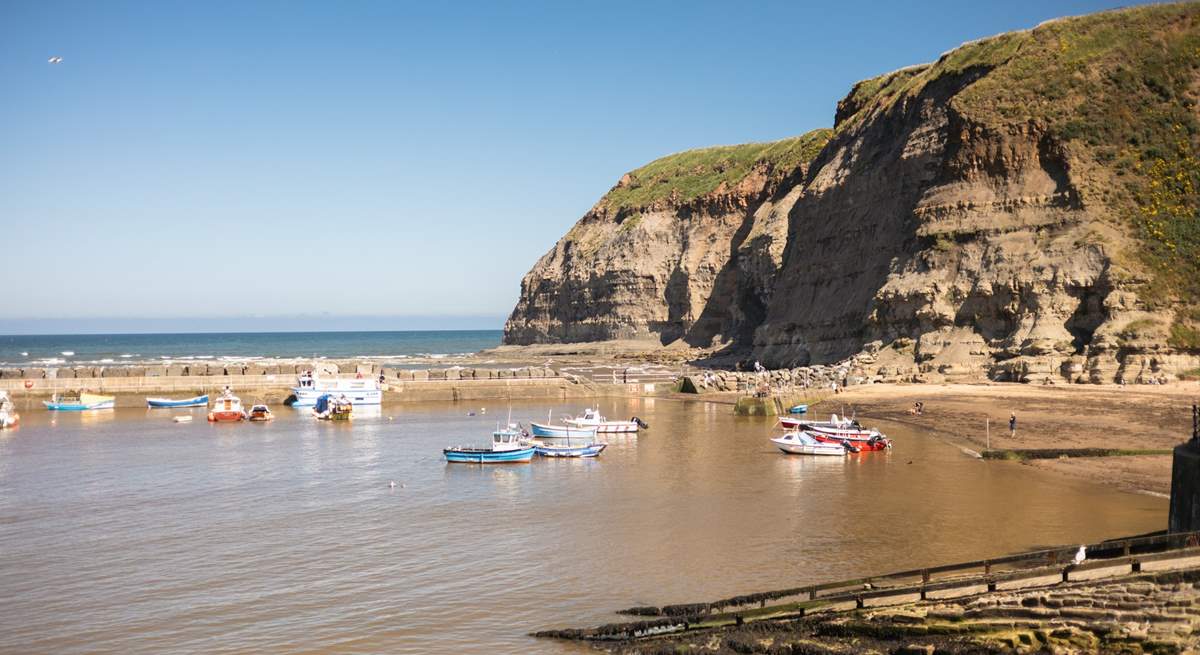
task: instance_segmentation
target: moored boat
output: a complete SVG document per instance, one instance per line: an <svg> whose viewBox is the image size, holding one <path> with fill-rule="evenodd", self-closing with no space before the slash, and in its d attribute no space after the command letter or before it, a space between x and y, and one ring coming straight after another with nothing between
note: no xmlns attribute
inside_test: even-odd
<svg viewBox="0 0 1200 655"><path fill-rule="evenodd" d="M266 404L254 404L248 412L247 420L255 422L264 422L273 420L273 415Z"/></svg>
<svg viewBox="0 0 1200 655"><path fill-rule="evenodd" d="M246 419L246 413L243 407L240 399L227 389L223 395L217 398L207 417L209 422L234 422L241 421Z"/></svg>
<svg viewBox="0 0 1200 655"><path fill-rule="evenodd" d="M295 399L292 404L296 407L315 406L319 398L324 395L345 396L349 402L358 405L381 405L383 392L378 382L368 378L342 379L336 377L329 379L310 372L299 375L296 386L291 389Z"/></svg>
<svg viewBox="0 0 1200 655"><path fill-rule="evenodd" d="M346 396L336 396L332 394L324 394L318 398L312 410L313 416L320 420L347 421L352 419L353 405Z"/></svg>
<svg viewBox="0 0 1200 655"><path fill-rule="evenodd" d="M789 414L806 414L808 410L808 404L798 404L789 408Z"/></svg>
<svg viewBox="0 0 1200 655"><path fill-rule="evenodd" d="M15 405L11 400L7 392L0 390L0 429L16 427L19 423L20 417L16 409Z"/></svg>
<svg viewBox="0 0 1200 655"><path fill-rule="evenodd" d="M782 451L791 454L838 456L842 456L850 452L857 452L857 448L849 443L831 443L820 441L809 433L801 431L793 431L770 440Z"/></svg>
<svg viewBox="0 0 1200 655"><path fill-rule="evenodd" d="M563 422L568 426L574 428L595 428L598 433L636 433L641 428L650 427L636 416L627 421L610 421L600 414L598 409L586 408L582 417L566 418Z"/></svg>
<svg viewBox="0 0 1200 655"><path fill-rule="evenodd" d="M148 408L176 408L199 407L207 406L209 399L209 395L205 394L186 399L150 398L146 398Z"/></svg>
<svg viewBox="0 0 1200 655"><path fill-rule="evenodd" d="M535 451L539 456L552 457L566 457L581 458L596 457L609 445L605 443L591 443L580 445L558 445L535 442Z"/></svg>
<svg viewBox="0 0 1200 655"><path fill-rule="evenodd" d="M532 436L546 438L571 439L577 439L590 443L594 438L597 432L597 427L579 427L564 425L558 426L535 423L531 423Z"/></svg>
<svg viewBox="0 0 1200 655"><path fill-rule="evenodd" d="M81 411L111 409L115 408L115 397L83 392L78 394L60 393L55 393L49 401L42 401L47 409L53 411Z"/></svg>
<svg viewBox="0 0 1200 655"><path fill-rule="evenodd" d="M785 429L806 431L817 440L828 443L836 443L849 442L861 450L868 451L883 450L891 447L891 441L876 428L865 428L856 420L838 416L834 413L828 421L814 421L801 418L783 417L778 421Z"/></svg>
<svg viewBox="0 0 1200 655"><path fill-rule="evenodd" d="M510 424L508 427L494 431L490 447L484 448L469 446L456 446L442 449L447 462L468 463L523 463L531 461L536 449L525 441L525 434Z"/></svg>

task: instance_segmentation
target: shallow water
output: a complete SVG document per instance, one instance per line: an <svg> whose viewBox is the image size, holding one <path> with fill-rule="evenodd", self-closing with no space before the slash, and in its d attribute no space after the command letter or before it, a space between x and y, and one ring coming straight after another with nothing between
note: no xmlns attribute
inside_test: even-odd
<svg viewBox="0 0 1200 655"><path fill-rule="evenodd" d="M640 416L653 427L637 436L610 435L611 445L598 460L536 460L529 464L485 466L444 463L439 450L446 445L486 441L504 407L470 418L467 405L394 406L346 425L314 421L283 407L271 424L208 425L198 409L193 424L172 424L168 410L55 415L29 408L18 431L0 432L0 651L26 653L297 652L567 652L580 647L525 637L530 630L613 621L612 610L635 605L710 600L730 595L1002 554L1048 544L1076 543L1164 528L1167 501L1061 479L1017 464L973 460L942 440L884 423L896 449L841 459L786 456L771 448L769 420L732 417L730 406L638 399L605 401L601 408L612 417ZM526 420L580 409L579 405L514 404L513 418Z"/></svg>

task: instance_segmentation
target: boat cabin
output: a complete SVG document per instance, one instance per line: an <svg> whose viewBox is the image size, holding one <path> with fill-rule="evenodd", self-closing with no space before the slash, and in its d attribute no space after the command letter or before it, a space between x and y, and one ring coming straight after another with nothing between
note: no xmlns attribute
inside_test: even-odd
<svg viewBox="0 0 1200 655"><path fill-rule="evenodd" d="M516 430L512 426L502 429L496 430L493 434L492 451L518 450L526 447L522 442L525 436L523 432Z"/></svg>

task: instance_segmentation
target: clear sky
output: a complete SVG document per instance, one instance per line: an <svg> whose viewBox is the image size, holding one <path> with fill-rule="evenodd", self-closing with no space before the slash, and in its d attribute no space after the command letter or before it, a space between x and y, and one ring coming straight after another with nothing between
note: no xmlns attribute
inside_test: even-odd
<svg viewBox="0 0 1200 655"><path fill-rule="evenodd" d="M80 327L144 316L186 331L190 317L313 316L372 317L370 326L404 328L412 316L422 326L499 327L515 302L521 277L624 172L665 154L695 147L776 139L831 125L836 102L860 79L934 58L964 41L1036 24L1045 19L1118 6L1108 1L898 2L369 2L70 2L0 1L0 229L0 331L36 331L37 319L81 318Z"/></svg>

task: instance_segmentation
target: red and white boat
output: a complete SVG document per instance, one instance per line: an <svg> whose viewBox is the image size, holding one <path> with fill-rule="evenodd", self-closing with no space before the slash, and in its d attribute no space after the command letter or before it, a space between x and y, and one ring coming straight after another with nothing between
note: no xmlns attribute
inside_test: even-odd
<svg viewBox="0 0 1200 655"><path fill-rule="evenodd" d="M246 420L247 415L239 398L228 391L221 396L217 398L212 409L208 414L208 422L234 422Z"/></svg>
<svg viewBox="0 0 1200 655"><path fill-rule="evenodd" d="M863 451L883 450L891 447L891 440L876 429L862 427L856 420L838 417L835 413L829 421L822 422L786 417L780 418L780 423L789 430L798 429L806 431L819 441L827 443L839 443L848 442Z"/></svg>

